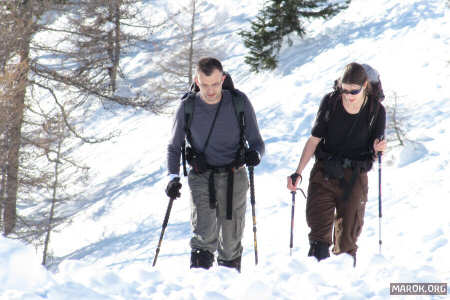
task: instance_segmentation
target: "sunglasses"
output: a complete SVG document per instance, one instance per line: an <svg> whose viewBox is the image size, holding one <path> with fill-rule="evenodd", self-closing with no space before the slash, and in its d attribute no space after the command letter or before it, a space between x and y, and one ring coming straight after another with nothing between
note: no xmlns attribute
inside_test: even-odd
<svg viewBox="0 0 450 300"><path fill-rule="evenodd" d="M347 90L342 88L340 88L341 93L343 94L347 94L356 95L360 93L362 89L362 87L358 88L360 89Z"/></svg>

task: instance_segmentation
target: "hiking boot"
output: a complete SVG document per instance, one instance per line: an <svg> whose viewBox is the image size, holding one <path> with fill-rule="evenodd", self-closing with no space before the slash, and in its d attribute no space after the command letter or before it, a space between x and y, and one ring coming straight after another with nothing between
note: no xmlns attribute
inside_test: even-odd
<svg viewBox="0 0 450 300"><path fill-rule="evenodd" d="M192 249L191 256L191 261L190 268L201 268L208 269L212 266L214 259L214 255L208 251L199 249Z"/></svg>
<svg viewBox="0 0 450 300"><path fill-rule="evenodd" d="M308 253L308 256L312 256L316 257L318 261L330 257L329 248L330 245L327 243L319 241L313 241L311 242L310 243L310 249Z"/></svg>
<svg viewBox="0 0 450 300"><path fill-rule="evenodd" d="M219 266L222 266L230 268L235 268L240 274L241 270L241 256L238 257L232 260L226 261L228 260L223 260L218 258L217 261Z"/></svg>

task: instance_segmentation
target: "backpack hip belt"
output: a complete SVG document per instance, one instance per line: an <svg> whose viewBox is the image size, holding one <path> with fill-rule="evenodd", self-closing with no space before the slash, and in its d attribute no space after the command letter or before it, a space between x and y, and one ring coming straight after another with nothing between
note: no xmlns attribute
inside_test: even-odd
<svg viewBox="0 0 450 300"><path fill-rule="evenodd" d="M214 175L218 173L228 173L227 180L227 197L226 218L231 221L232 217L233 205L232 205L234 185L234 173L239 170L244 166L242 165L237 167L232 164L225 167L211 167L210 169L211 171L209 175L208 182L209 201L211 209L217 209L217 203L215 185L215 180Z"/></svg>
<svg viewBox="0 0 450 300"><path fill-rule="evenodd" d="M233 163L229 164L231 165L221 166L212 166L208 165L208 170L210 170L214 173L226 173L230 171L236 171L245 166L243 165L245 164L237 165L237 166Z"/></svg>
<svg viewBox="0 0 450 300"><path fill-rule="evenodd" d="M344 168L348 168L353 169L357 168L361 169L361 172L368 171L369 171L372 165L372 161L369 157L365 160L355 160L335 155L335 154L327 152L320 148L319 146L316 150L315 155L316 159L323 162L324 161L334 161L338 163Z"/></svg>

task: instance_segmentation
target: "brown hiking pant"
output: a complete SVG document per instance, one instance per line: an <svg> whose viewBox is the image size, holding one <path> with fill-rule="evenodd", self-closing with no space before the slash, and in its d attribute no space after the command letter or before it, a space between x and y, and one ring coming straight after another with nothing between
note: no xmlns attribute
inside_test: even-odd
<svg viewBox="0 0 450 300"><path fill-rule="evenodd" d="M309 241L319 241L334 245L333 250L334 254L346 253L355 256L357 249L356 241L362 230L364 219L365 206L367 201L368 187L368 183L367 172L363 172L358 175L349 197L345 202L342 197L345 187L338 179L330 179L323 173L322 161L316 161L311 171L308 192L308 196L306 208L306 215L307 223L311 230L309 236ZM349 182L352 174L352 169L346 168L344 171L345 182ZM332 233L334 224L334 234Z"/></svg>

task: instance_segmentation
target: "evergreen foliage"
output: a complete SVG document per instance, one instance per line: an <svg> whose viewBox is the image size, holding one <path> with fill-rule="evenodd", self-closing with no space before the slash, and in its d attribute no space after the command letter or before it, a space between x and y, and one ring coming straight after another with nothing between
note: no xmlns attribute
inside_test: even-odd
<svg viewBox="0 0 450 300"><path fill-rule="evenodd" d="M293 42L289 35L295 33L302 39L306 33L304 23L304 19L322 18L326 19L330 18L349 6L350 0L337 1L323 0L308 1L302 0L271 0L267 1L263 9L259 11L255 21L251 22L251 29L248 31L244 30L239 33L242 37L244 41L244 45L249 49L249 53L245 58L246 63L251 66L251 71L258 73L263 70L272 70L276 68L278 64L277 57L282 47L284 40L287 39L288 45L291 46Z"/></svg>

